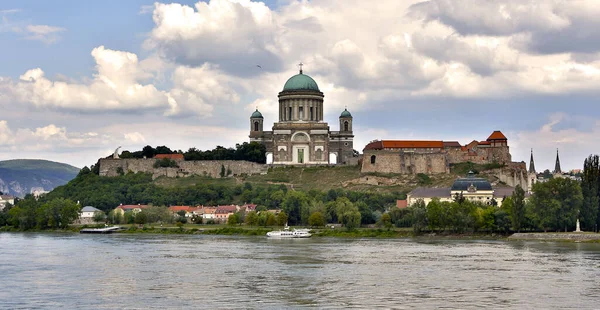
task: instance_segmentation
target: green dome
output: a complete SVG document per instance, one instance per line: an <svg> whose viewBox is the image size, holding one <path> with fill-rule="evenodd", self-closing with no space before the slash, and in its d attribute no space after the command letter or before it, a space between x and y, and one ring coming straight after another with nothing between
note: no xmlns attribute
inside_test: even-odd
<svg viewBox="0 0 600 310"><path fill-rule="evenodd" d="M262 114L260 114L262 113L257 110L259 109L256 109L256 111L252 113L251 118L263 118Z"/></svg>
<svg viewBox="0 0 600 310"><path fill-rule="evenodd" d="M346 109L341 113L340 118L347 117L352 117L351 113Z"/></svg>
<svg viewBox="0 0 600 310"><path fill-rule="evenodd" d="M288 79L284 86L283 91L290 91L305 90L320 91L317 84L310 76L300 73L295 75Z"/></svg>

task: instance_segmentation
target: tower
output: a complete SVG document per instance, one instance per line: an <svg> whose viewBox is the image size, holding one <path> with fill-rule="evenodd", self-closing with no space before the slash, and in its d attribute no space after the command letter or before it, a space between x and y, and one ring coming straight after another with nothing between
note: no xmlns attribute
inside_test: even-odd
<svg viewBox="0 0 600 310"><path fill-rule="evenodd" d="M554 174L556 174L561 175L562 173L560 165L560 162L558 148L557 150L555 166L553 173Z"/></svg>
<svg viewBox="0 0 600 310"><path fill-rule="evenodd" d="M535 168L534 160L533 155L533 150L531 149L530 161L529 165L528 176L527 188L528 192L532 192L532 187L537 181L537 176Z"/></svg>
<svg viewBox="0 0 600 310"><path fill-rule="evenodd" d="M346 108L341 114L339 118L339 133L331 133L332 150L334 145L337 153L337 164L350 164L350 159L354 156L353 151L354 151L353 146L353 131L352 126L353 118L350 112Z"/></svg>
<svg viewBox="0 0 600 310"><path fill-rule="evenodd" d="M250 128L251 133L259 133L263 131L263 123L264 119L261 113L256 109L257 110L251 114L250 120L251 130Z"/></svg>

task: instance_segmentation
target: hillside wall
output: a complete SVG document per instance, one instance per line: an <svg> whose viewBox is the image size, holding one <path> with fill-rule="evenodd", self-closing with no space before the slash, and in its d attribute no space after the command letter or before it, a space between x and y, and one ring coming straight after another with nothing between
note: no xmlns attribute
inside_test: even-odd
<svg viewBox="0 0 600 310"><path fill-rule="evenodd" d="M373 150L371 151L365 151L362 159L361 172L366 173L372 172L383 173L410 174L416 174L421 173L430 174L449 173L449 169L447 157L445 153L415 153L380 150Z"/></svg>
<svg viewBox="0 0 600 310"><path fill-rule="evenodd" d="M193 161L175 160L179 166L178 168L153 168L156 159L135 159L130 158L126 159L100 159L100 176L107 176L111 177L118 176L120 167L125 174L130 171L135 173L139 172L150 173L156 178L161 176L174 177L183 177L195 175L205 176L209 176L220 179L222 167L226 170L231 170L231 176L246 174L250 175L255 174L262 174L267 172L267 166L263 164L259 164L247 161L221 160L223 161Z"/></svg>

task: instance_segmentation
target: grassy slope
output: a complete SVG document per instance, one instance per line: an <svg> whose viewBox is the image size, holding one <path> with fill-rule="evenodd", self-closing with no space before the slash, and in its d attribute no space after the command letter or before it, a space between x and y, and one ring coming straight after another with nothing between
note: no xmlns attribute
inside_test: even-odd
<svg viewBox="0 0 600 310"><path fill-rule="evenodd" d="M306 191L313 189L324 191L331 189L344 188L349 190L364 191L374 191L387 193L400 192L407 192L419 186L442 187L449 187L456 178L455 174L430 176L431 184L419 184L417 176L390 174L360 174L360 166L343 166L339 167L310 167L306 168L292 167L270 169L267 175L253 175L245 177L234 177L222 179L216 179L199 176L194 176L186 178L160 178L154 181L157 185L168 187L183 187L201 183L229 185L241 184L248 182L256 186L264 186L276 184L283 184L292 189ZM362 177L374 177L381 180L378 185L357 181Z"/></svg>

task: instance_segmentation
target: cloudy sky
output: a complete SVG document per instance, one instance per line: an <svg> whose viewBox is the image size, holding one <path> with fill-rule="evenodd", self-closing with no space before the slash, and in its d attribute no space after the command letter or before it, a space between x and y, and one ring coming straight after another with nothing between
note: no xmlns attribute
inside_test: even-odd
<svg viewBox="0 0 600 310"><path fill-rule="evenodd" d="M580 168L585 156L600 153L600 111L599 102L600 82L600 3L596 0L495 0L366 1L362 0L265 1L259 2L240 0L182 1L178 3L156 3L144 0L112 1L52 1L2 0L0 10L0 160L18 158L41 158L68 163L80 167L93 164L98 157L110 154L118 146L134 151L146 145L166 145L174 149L229 147L248 140L249 116L258 106L268 127L277 119L277 95L288 78L297 72L297 63L304 62L304 72L314 78L325 95L325 117L334 131L338 129L337 118L346 105L354 116L355 148L360 150L372 139L411 139L456 140L462 143L486 139L493 130L502 130L508 138L514 161L527 161L532 147L538 169L553 168L557 147L560 151L563 170Z"/></svg>

